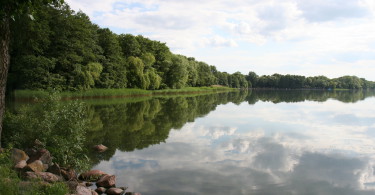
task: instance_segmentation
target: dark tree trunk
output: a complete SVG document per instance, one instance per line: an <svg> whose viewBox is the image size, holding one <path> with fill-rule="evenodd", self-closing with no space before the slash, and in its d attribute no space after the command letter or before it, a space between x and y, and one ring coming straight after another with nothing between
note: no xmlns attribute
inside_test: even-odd
<svg viewBox="0 0 375 195"><path fill-rule="evenodd" d="M1 18L0 25L0 149L1 147L1 137L3 126L3 120L5 108L5 96L7 79L10 61L9 47L10 43L10 19L8 15L6 15Z"/></svg>

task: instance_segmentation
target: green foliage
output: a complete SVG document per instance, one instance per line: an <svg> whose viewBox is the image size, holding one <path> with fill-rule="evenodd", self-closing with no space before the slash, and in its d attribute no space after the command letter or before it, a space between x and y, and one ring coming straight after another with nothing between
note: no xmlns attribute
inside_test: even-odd
<svg viewBox="0 0 375 195"><path fill-rule="evenodd" d="M170 67L169 66L169 70L167 73L167 84L170 88L174 89L178 89L183 87L187 85L186 84L188 80L188 75L187 68L189 65L189 63L186 57L178 55L173 55Z"/></svg>
<svg viewBox="0 0 375 195"><path fill-rule="evenodd" d="M129 87L135 88L146 89L148 88L149 82L148 83L146 79L145 81L144 71L144 67L145 67L143 62L140 58L131 56L129 58L128 56L127 62L129 67L129 71L127 73L127 79L129 82Z"/></svg>
<svg viewBox="0 0 375 195"><path fill-rule="evenodd" d="M60 101L60 97L56 95L52 95L47 99L43 100L40 104L21 107L16 113L7 112L4 122L4 138L3 143L14 144L14 146L19 148L32 147L35 139L39 139L51 153L55 158L56 162L63 166L71 166L78 169L86 169L88 165L88 160L83 153L87 150L82 147L85 140L85 135L87 127L87 122L85 119L85 108L82 103L75 101L64 103Z"/></svg>
<svg viewBox="0 0 375 195"><path fill-rule="evenodd" d="M122 34L118 36L118 40L124 56L127 57L133 56L138 57L141 55L141 47L137 40L133 35L127 34Z"/></svg>
<svg viewBox="0 0 375 195"><path fill-rule="evenodd" d="M5 194L14 195L18 194L18 190L17 185L19 183L20 179L19 179L17 174L12 168L12 164L13 164L10 157L10 152L8 151L6 152L0 153L0 194Z"/></svg>

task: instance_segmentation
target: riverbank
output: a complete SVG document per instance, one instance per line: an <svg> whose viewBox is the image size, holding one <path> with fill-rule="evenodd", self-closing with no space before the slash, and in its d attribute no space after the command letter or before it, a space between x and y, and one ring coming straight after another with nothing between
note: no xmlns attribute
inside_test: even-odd
<svg viewBox="0 0 375 195"><path fill-rule="evenodd" d="M14 148L10 149L4 149L0 148L0 194L15 195L23 194L34 195L46 194L51 195L65 195L69 194L74 195L96 195L105 193L108 195L135 194L139 194L141 193L125 192L128 187L116 187L116 176L108 174L100 170L91 170L82 172L79 174L73 168L60 167L57 163L52 161L54 158L48 150L44 148L40 148L41 145L34 145L33 147L22 150ZM99 153L105 152L108 148L105 146L100 144L93 147L94 150ZM35 143L41 143L37 139Z"/></svg>
<svg viewBox="0 0 375 195"><path fill-rule="evenodd" d="M210 87L190 87L178 89L149 90L135 89L127 89L129 88L121 89L93 89L82 91L63 91L58 93L62 99L84 99L107 98L111 98L134 97L151 96L164 95L189 94L200 93L212 93L224 91L233 91L238 89L220 86L212 86ZM37 98L38 99L44 99L48 97L51 92L47 90L15 90L11 96L17 100L28 100Z"/></svg>

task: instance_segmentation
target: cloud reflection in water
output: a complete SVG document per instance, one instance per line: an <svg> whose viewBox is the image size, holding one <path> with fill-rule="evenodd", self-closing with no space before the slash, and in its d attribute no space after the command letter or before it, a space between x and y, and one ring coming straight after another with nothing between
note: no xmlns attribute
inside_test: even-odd
<svg viewBox="0 0 375 195"><path fill-rule="evenodd" d="M132 152L125 152L117 151L110 161L103 161L95 167L114 174L118 175L119 186L129 186L130 190L139 191L143 194L272 194L373 194L375 179L374 173L375 155L373 133L375 122L375 112L369 108L374 107L375 99L371 98L355 104L346 104L332 100L323 103L309 102L302 102L294 104L281 103L276 105L268 102L261 102L254 105L242 104L238 105L230 104L218 106L216 110L205 117L188 124L178 131L171 131L168 140L164 143Z"/></svg>

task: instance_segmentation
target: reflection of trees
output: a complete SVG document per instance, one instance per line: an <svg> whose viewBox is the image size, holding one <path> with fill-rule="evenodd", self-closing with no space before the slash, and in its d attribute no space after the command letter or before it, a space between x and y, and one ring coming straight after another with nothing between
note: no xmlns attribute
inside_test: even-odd
<svg viewBox="0 0 375 195"><path fill-rule="evenodd" d="M313 101L323 102L329 99L335 99L342 102L348 103L352 103L366 99L364 98L375 96L375 90L352 90L338 91L316 90L253 90L250 95L246 97L246 101L250 104L254 104L258 101L269 101L275 103L285 102L289 103L292 102Z"/></svg>
<svg viewBox="0 0 375 195"><path fill-rule="evenodd" d="M102 143L110 148L107 152L98 154L94 153L89 154L90 158L95 161L104 159L108 160L114 153L116 149L123 151L132 151L136 149L142 149L154 144L159 144L167 139L171 129L180 129L188 122L192 122L198 117L202 117L214 110L221 104L231 103L239 104L245 100L254 105L258 101L270 101L274 103L285 102L300 102L305 100L322 102L330 99L336 99L343 102L355 102L375 95L374 91L333 91L307 90L297 91L291 90L287 91L281 90L260 90L244 91L204 95L189 97L160 97L137 102L108 104L104 105L88 105L87 109L89 114L90 126L87 136L87 147Z"/></svg>
<svg viewBox="0 0 375 195"><path fill-rule="evenodd" d="M193 122L195 118L204 116L215 109L217 105L232 102L238 104L243 102L248 93L247 91L238 91L240 92L222 93L189 97L160 97L149 100L137 102L107 105L88 105L89 117L91 121L90 127L87 134L87 147L101 143L109 147L109 150L104 153L90 153L89 156L92 160L97 162L103 159L108 160L114 153L116 149L123 151L132 151L136 149L142 149L154 144L158 144L165 141L168 137L169 133L171 129L180 129L188 122Z"/></svg>

